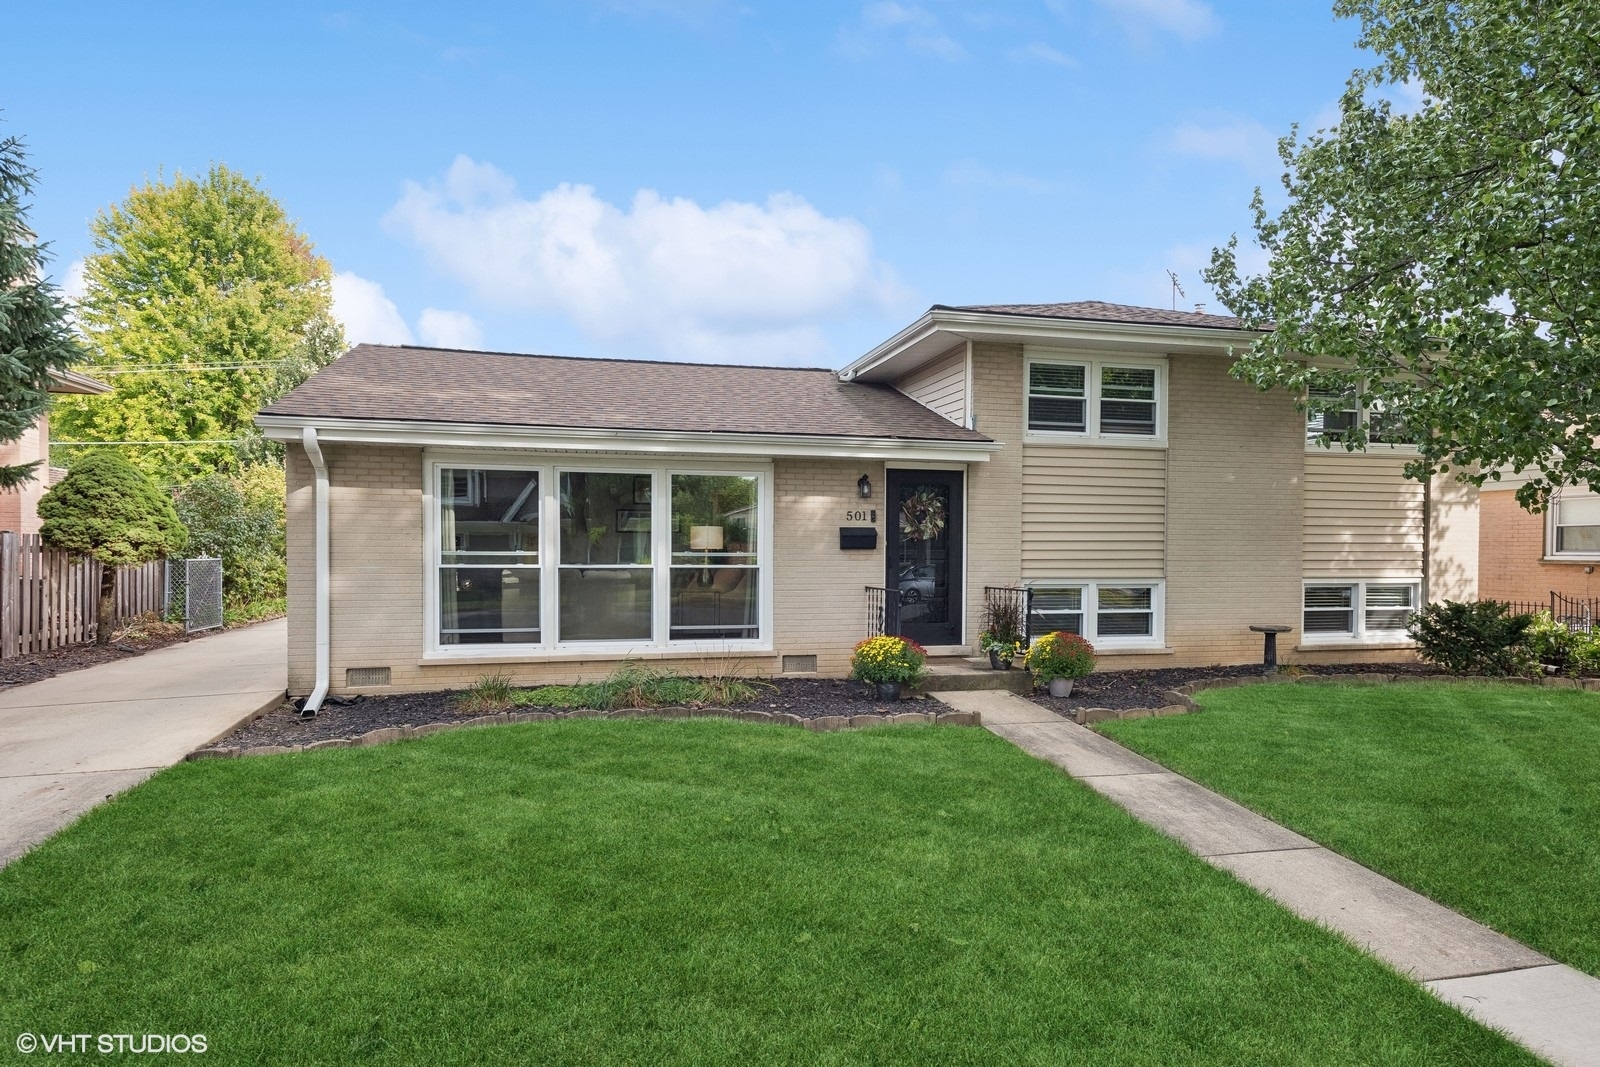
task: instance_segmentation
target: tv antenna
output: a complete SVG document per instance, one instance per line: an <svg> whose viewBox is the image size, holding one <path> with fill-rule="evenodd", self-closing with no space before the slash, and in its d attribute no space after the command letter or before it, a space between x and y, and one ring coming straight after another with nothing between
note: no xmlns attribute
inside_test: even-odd
<svg viewBox="0 0 1600 1067"><path fill-rule="evenodd" d="M1170 279L1172 291L1172 310L1176 310L1177 299L1180 297L1187 299L1187 295L1182 286L1178 276L1176 273L1169 269L1166 272Z"/></svg>

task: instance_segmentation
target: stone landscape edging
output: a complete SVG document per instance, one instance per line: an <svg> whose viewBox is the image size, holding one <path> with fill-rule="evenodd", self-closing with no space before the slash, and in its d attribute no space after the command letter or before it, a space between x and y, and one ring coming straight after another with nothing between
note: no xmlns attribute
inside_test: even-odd
<svg viewBox="0 0 1600 1067"><path fill-rule="evenodd" d="M888 725L926 725L979 726L976 713L959 711L821 716L809 719L788 713L743 709L664 708L660 709L621 709L610 712L582 708L568 712L506 712L484 715L456 722L432 722L417 726L378 727L355 737L325 739L298 745L208 746L192 751L185 757L186 761L288 754L334 748L366 747L428 736L457 729L581 718L713 718L797 726L819 733Z"/></svg>
<svg viewBox="0 0 1600 1067"><path fill-rule="evenodd" d="M1093 707L1077 710L1072 717L1079 725L1091 725L1102 722L1151 717L1162 717L1201 711L1201 706L1192 699L1193 694L1207 690L1266 684L1344 684L1367 685L1413 682L1505 684L1587 691L1600 693L1600 678L1577 679L1563 676L1549 676L1539 679L1512 676L1508 677L1440 674L1418 675L1377 672L1364 672L1350 674L1262 675L1201 679L1177 686L1162 693L1170 701L1161 707L1118 709Z"/></svg>

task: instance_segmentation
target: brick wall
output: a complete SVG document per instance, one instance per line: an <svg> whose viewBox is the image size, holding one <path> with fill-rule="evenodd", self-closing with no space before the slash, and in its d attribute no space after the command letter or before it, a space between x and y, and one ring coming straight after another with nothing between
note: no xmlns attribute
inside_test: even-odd
<svg viewBox="0 0 1600 1067"><path fill-rule="evenodd" d="M1493 490L1486 486L1480 494L1478 575L1479 595L1488 599L1547 601L1552 590L1571 597L1600 597L1600 568L1593 564L1544 561L1546 516L1528 513L1516 503L1514 489Z"/></svg>
<svg viewBox="0 0 1600 1067"><path fill-rule="evenodd" d="M775 462L774 548L776 649L779 655L817 655L819 674L848 675L851 649L866 633L866 585L881 586L885 580L886 483L883 462L781 459ZM842 551L838 546L838 527L869 525L845 518L846 510L877 509L879 544L877 551ZM857 482L862 473L871 477L875 497L869 501L859 500Z"/></svg>
<svg viewBox="0 0 1600 1067"><path fill-rule="evenodd" d="M1022 577L1022 514L1023 416L1021 402L1023 387L1023 346L974 342L972 355L974 428L1003 446L986 461L967 465L967 543L966 642L975 652L984 609L984 586L1015 586Z"/></svg>
<svg viewBox="0 0 1600 1067"><path fill-rule="evenodd" d="M1257 662L1261 656L1261 637L1247 628L1254 623L1300 626L1301 601L1304 435L1302 419L1284 392L1263 393L1228 376L1229 357L1178 355L1171 358L1169 371L1167 565L1167 643L1177 654L1145 666Z"/></svg>

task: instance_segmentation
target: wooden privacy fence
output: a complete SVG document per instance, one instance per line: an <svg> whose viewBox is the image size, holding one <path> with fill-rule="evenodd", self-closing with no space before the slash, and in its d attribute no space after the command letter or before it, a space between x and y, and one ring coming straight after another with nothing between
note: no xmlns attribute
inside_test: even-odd
<svg viewBox="0 0 1600 1067"><path fill-rule="evenodd" d="M101 568L98 563L57 550L44 547L39 536L0 532L0 660L94 640L98 620ZM115 586L115 621L120 622L148 612L164 613L166 590L165 561L157 561L140 566L118 569Z"/></svg>

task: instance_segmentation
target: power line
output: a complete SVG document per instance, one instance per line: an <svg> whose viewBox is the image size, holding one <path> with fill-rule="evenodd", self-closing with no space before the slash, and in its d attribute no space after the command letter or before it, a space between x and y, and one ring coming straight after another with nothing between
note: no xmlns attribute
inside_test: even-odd
<svg viewBox="0 0 1600 1067"><path fill-rule="evenodd" d="M278 360L280 361L260 362L187 364L174 363L116 367L91 367L86 369L92 374L103 375L135 373L161 373L171 371L191 371L232 370L277 367L289 364L293 360Z"/></svg>

